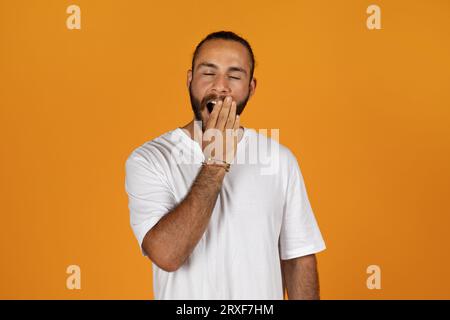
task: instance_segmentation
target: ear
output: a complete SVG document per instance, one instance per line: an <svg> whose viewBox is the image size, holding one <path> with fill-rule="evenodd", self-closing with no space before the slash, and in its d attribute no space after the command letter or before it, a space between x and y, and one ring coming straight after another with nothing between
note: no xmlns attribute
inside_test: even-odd
<svg viewBox="0 0 450 320"><path fill-rule="evenodd" d="M250 83L250 98L255 93L257 84L257 79L253 77Z"/></svg>
<svg viewBox="0 0 450 320"><path fill-rule="evenodd" d="M187 88L189 89L190 84L192 80L192 71L190 68L187 72Z"/></svg>

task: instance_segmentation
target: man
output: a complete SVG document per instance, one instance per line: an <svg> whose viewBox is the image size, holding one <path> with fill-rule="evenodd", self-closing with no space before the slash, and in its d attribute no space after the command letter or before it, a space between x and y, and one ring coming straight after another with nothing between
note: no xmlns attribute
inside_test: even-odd
<svg viewBox="0 0 450 320"><path fill-rule="evenodd" d="M191 69L186 74L194 120L142 145L133 151L127 160L125 189L128 193L131 225L143 253L153 261L154 294L156 299L283 299L286 288L289 299L319 299L319 286L315 254L326 248L310 205L301 173L295 157L286 147L256 131L240 126L239 117L256 88L256 80L253 75L255 64L252 48L247 41L234 33L221 31L209 35L199 43L194 53ZM256 147L267 146L271 149L262 162L260 156L254 158Z"/></svg>

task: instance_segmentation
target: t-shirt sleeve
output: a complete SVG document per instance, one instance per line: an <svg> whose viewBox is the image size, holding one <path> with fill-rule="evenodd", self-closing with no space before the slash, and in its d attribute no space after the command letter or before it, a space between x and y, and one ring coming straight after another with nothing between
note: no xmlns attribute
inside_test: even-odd
<svg viewBox="0 0 450 320"><path fill-rule="evenodd" d="M280 256L282 260L290 259L316 253L325 249L326 247L316 220L309 201L301 172L295 156L291 155L287 187L280 238Z"/></svg>
<svg viewBox="0 0 450 320"><path fill-rule="evenodd" d="M173 194L167 184L151 163L145 158L134 151L126 161L125 170L126 168L125 189L128 196L128 204L130 216L130 224L144 256L147 254L142 249L142 243L145 236L150 229L167 213L174 208L175 202Z"/></svg>

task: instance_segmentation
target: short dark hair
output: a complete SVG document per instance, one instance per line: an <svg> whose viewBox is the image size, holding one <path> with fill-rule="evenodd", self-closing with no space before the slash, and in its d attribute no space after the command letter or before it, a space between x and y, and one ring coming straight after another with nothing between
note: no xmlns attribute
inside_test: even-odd
<svg viewBox="0 0 450 320"><path fill-rule="evenodd" d="M235 33L230 31L219 31L211 33L204 38L196 47L193 55L192 62L192 71L194 71L194 64L201 46L206 42L210 40L214 40L219 39L224 40L235 41L240 43L245 46L249 54L251 63L250 70L250 81L253 77L255 66L255 58L251 47L248 41L243 38Z"/></svg>

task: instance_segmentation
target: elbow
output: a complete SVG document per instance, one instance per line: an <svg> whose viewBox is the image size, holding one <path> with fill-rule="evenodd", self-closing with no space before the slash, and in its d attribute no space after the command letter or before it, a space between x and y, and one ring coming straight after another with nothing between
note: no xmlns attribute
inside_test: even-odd
<svg viewBox="0 0 450 320"><path fill-rule="evenodd" d="M158 267L163 270L167 272L174 272L178 270L182 265L183 264L179 262L166 253L162 252L158 252L157 250L152 250L147 246L142 246L142 248L144 252L151 261Z"/></svg>
<svg viewBox="0 0 450 320"><path fill-rule="evenodd" d="M161 269L165 271L166 272L174 272L178 270L181 266L180 264L177 264L172 261L168 260L169 261L165 261L161 259L157 260L158 259L151 258L149 255L150 260Z"/></svg>
<svg viewBox="0 0 450 320"><path fill-rule="evenodd" d="M175 251L174 253L175 248L171 248L168 246L163 245L162 241L155 240L153 233L151 232L153 229L146 233L146 235L143 240L142 245L142 249L143 251L153 263L161 269L167 272L175 272L183 265L184 261Z"/></svg>

